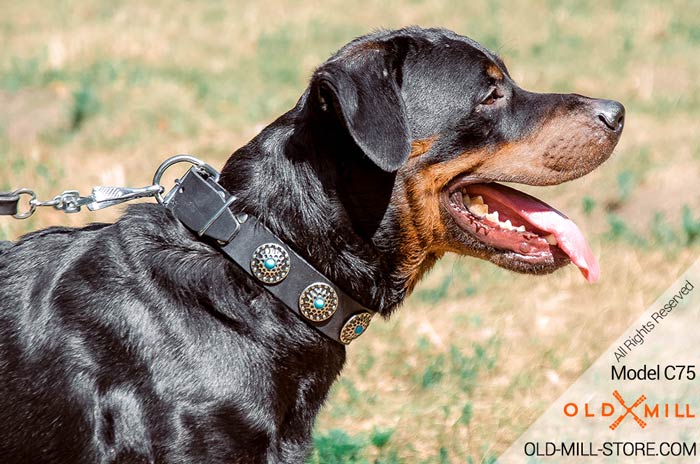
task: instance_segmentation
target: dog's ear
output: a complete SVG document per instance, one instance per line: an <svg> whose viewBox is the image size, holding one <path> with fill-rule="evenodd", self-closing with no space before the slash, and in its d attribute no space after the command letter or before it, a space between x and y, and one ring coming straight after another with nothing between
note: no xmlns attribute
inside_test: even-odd
<svg viewBox="0 0 700 464"><path fill-rule="evenodd" d="M356 52L349 56L337 58L321 66L314 74L311 85L312 94L321 110L337 116L356 144L373 163L386 172L395 172L407 161L410 151L410 142L407 115L396 77L397 73L395 61L387 57L388 52L380 45Z"/></svg>

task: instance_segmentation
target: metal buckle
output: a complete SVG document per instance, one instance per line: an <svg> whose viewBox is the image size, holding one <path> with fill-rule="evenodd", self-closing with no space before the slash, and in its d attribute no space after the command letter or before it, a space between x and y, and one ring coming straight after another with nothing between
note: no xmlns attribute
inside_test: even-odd
<svg viewBox="0 0 700 464"><path fill-rule="evenodd" d="M200 237L204 236L207 231L219 218L237 198L232 195L219 209L207 222L198 232L198 234ZM240 229L240 224L235 216L234 217L235 228L232 232L230 237L227 242L237 235Z"/></svg>

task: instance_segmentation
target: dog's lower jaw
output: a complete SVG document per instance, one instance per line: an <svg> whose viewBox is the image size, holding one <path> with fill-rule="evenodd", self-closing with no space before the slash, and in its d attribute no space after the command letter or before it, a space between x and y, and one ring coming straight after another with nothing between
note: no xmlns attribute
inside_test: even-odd
<svg viewBox="0 0 700 464"><path fill-rule="evenodd" d="M497 252L492 254L487 258L491 263L508 270L524 274L541 275L549 274L554 272L571 263L567 258L551 257L546 260L535 263L529 263L525 260L519 259L517 257L509 256L512 252Z"/></svg>

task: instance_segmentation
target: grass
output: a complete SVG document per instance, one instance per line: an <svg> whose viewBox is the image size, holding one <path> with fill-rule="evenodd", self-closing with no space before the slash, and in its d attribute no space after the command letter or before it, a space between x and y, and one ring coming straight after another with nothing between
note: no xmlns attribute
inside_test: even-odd
<svg viewBox="0 0 700 464"><path fill-rule="evenodd" d="M315 451L310 461L313 464L343 464L347 463L368 464L371 462L364 456L368 454L374 454L372 462L376 464L393 464L401 462L395 450L386 451L394 431L390 429L380 430L375 428L367 435L350 436L344 430L332 429L325 433L317 434L314 438Z"/></svg>
<svg viewBox="0 0 700 464"><path fill-rule="evenodd" d="M391 321L375 321L370 332L349 348L348 365L317 422L312 463L489 463L514 440L682 270L697 257L700 246L700 201L696 187L700 172L700 87L696 81L700 71L700 4L691 0L664 2L629 0L611 2L537 0L533 2L420 0L348 3L226 2L93 2L49 3L34 0L4 4L0 29L0 190L31 186L44 199L73 187L87 193L93 184L144 185L160 161L174 153L191 152L220 167L229 155L295 102L315 66L352 37L380 27L443 25L474 38L502 54L516 82L533 91L573 92L621 100L628 108L626 130L614 156L598 171L563 186L526 189L558 207L581 225L601 262L604 277L598 285L586 286L574 268L538 278L512 274L481 261L450 256L439 262ZM114 220L120 210L109 210L68 216L46 209L27 222L0 219L0 239L13 239L33 228Z"/></svg>

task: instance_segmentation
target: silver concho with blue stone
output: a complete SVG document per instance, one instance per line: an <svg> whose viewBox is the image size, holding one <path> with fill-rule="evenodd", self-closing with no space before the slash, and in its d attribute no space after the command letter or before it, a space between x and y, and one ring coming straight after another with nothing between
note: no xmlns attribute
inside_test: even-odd
<svg viewBox="0 0 700 464"><path fill-rule="evenodd" d="M328 284L318 282L310 285L301 292L299 299L299 307L303 316L309 320L315 322L325 321L333 315L337 309L338 305L338 299L336 291Z"/></svg>
<svg viewBox="0 0 700 464"><path fill-rule="evenodd" d="M258 247L253 253L250 266L253 274L257 279L266 284L275 284L280 282L286 278L289 273L290 267L290 260L288 252L280 245L273 243L266 243Z"/></svg>
<svg viewBox="0 0 700 464"><path fill-rule="evenodd" d="M365 332L369 326L372 318L372 314L368 312L364 312L355 314L347 320L342 329L340 335L340 341L344 344L348 344Z"/></svg>

